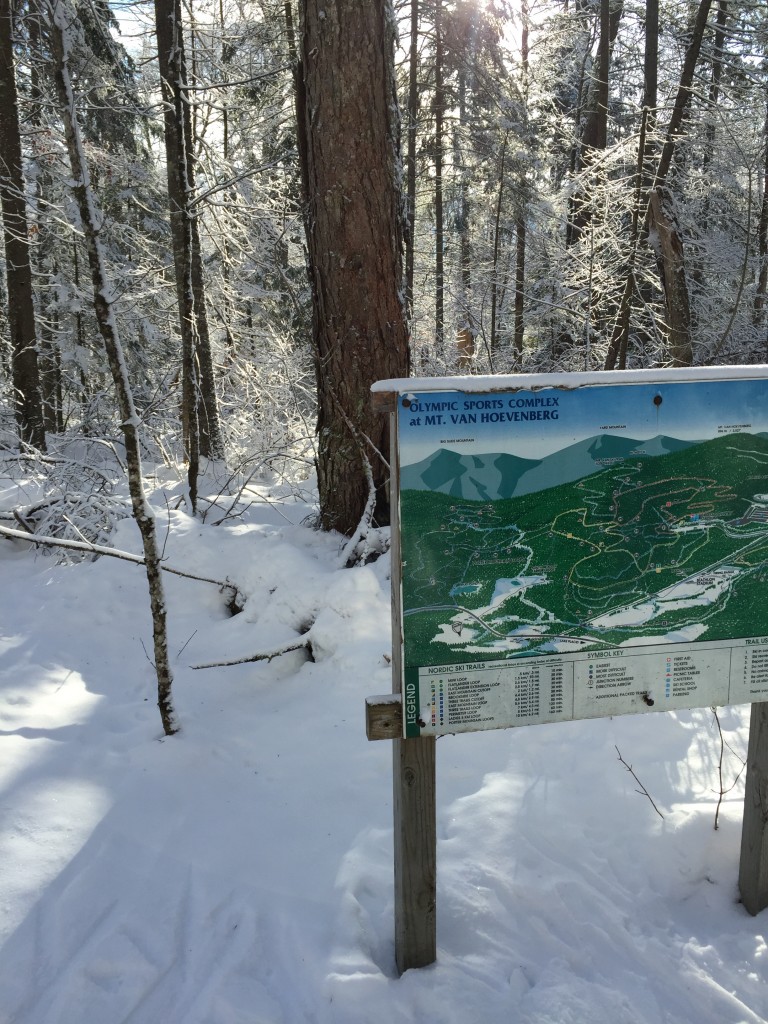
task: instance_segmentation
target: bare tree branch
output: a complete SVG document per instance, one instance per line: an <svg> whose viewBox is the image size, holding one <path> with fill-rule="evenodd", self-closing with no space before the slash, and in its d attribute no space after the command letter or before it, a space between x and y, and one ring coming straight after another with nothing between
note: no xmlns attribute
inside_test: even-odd
<svg viewBox="0 0 768 1024"><path fill-rule="evenodd" d="M311 631L308 631L294 641L290 641L276 648L240 658L231 660L199 664L191 666L194 670L222 667L227 667L261 661L270 662L275 658L292 651L308 648L312 652L312 642Z"/></svg>
<svg viewBox="0 0 768 1024"><path fill-rule="evenodd" d="M657 814L664 820L664 816L652 798L643 784L641 783L633 769L624 759L617 745L614 746L617 751L618 758L621 763L632 776L640 788L636 792L647 797Z"/></svg>

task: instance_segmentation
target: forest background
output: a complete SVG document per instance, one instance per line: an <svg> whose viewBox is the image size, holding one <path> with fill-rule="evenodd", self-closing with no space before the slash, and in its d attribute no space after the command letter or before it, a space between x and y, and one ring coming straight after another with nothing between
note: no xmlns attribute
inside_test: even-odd
<svg viewBox="0 0 768 1024"><path fill-rule="evenodd" d="M172 731L162 588L154 513L145 496L143 464L184 466L188 510L203 516L216 498L199 499L199 474L212 471L231 516L247 482L269 472L297 482L317 470L318 525L349 536L348 562L372 556L368 532L389 523L387 424L369 400L373 380L404 376L760 362L768 350L768 13L757 0L680 3L569 0L553 3L412 0L411 4L286 2L110 4L95 0L0 0L0 168L5 266L0 308L0 438L4 463L36 479L36 499L3 512L4 529L82 544L105 544L117 520L132 512L142 534L155 629L155 659L165 731ZM116 483L126 469L131 503Z"/></svg>

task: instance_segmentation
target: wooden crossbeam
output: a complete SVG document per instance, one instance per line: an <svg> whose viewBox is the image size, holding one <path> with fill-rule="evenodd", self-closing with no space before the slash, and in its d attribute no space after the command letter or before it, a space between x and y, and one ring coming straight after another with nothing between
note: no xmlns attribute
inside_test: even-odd
<svg viewBox="0 0 768 1024"><path fill-rule="evenodd" d="M402 738L403 734L402 700L399 693L382 695L366 698L366 732L368 740L392 740Z"/></svg>

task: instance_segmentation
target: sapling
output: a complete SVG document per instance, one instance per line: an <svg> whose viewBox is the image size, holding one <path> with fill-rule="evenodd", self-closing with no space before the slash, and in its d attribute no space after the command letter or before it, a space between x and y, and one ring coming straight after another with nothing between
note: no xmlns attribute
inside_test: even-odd
<svg viewBox="0 0 768 1024"><path fill-rule="evenodd" d="M716 808L714 822L714 829L719 830L719 815L723 799L737 784L747 765L746 760L739 755L725 740L719 716L716 707L712 707L713 720L718 731L719 743L718 778L719 787L717 791L718 798ZM741 765L730 786L726 787L723 773L726 748L737 758Z"/></svg>
<svg viewBox="0 0 768 1024"><path fill-rule="evenodd" d="M615 746L619 761L630 774L640 788L636 790L637 793L646 797L649 801L658 815L663 819L664 817L663 813L661 812L646 788L640 781L632 766L624 759L618 747L619 746Z"/></svg>

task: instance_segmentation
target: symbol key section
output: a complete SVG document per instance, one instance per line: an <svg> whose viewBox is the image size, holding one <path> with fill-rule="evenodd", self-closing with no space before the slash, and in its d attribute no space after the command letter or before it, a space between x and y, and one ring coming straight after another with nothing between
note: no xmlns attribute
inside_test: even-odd
<svg viewBox="0 0 768 1024"><path fill-rule="evenodd" d="M595 717L653 710L657 711L728 704L731 650L724 648L712 648L681 653L653 652L641 654L622 652L595 662L576 662L574 681L575 693L574 717Z"/></svg>

